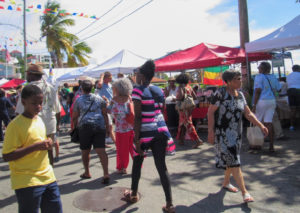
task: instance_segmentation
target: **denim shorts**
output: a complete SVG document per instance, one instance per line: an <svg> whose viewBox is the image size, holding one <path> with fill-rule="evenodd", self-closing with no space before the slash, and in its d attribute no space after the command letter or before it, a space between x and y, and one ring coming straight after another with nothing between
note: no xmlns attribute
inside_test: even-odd
<svg viewBox="0 0 300 213"><path fill-rule="evenodd" d="M38 213L40 208L42 213L61 213L63 212L59 189L57 184L58 183L54 182L52 183L40 186L36 186L24 188L19 189L15 190L16 196L17 197L19 213Z"/></svg>

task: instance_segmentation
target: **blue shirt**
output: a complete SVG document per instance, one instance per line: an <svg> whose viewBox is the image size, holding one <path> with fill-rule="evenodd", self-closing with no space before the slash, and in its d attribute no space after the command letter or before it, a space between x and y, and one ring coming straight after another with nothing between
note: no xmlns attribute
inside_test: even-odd
<svg viewBox="0 0 300 213"><path fill-rule="evenodd" d="M77 99L76 100L74 104L74 113L75 111L80 113L80 115L78 119L78 127L85 125L93 126L94 128L101 129L105 129L105 123L104 118L102 113L102 109L106 106L106 102L100 97L96 95L92 94L84 94ZM94 101L92 105L91 106L92 101Z"/></svg>
<svg viewBox="0 0 300 213"><path fill-rule="evenodd" d="M259 74L255 76L254 86L254 90L258 88L262 89L261 90L261 93L259 99L260 100L271 100L275 99L274 93L278 92L281 88L281 86L279 82L273 74ZM271 84L271 88L270 86Z"/></svg>
<svg viewBox="0 0 300 213"><path fill-rule="evenodd" d="M3 114L7 115L8 113L8 108L14 107L13 106L13 105L8 98L4 97L1 97L0 100L0 112L1 116Z"/></svg>
<svg viewBox="0 0 300 213"><path fill-rule="evenodd" d="M111 84L109 84L103 83L101 89L99 91L99 95L100 97L104 96L110 101L112 100L113 94L112 88Z"/></svg>

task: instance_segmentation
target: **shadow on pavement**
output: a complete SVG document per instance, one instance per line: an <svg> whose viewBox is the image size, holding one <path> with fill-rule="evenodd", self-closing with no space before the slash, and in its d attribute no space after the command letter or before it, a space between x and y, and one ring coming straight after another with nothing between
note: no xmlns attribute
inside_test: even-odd
<svg viewBox="0 0 300 213"><path fill-rule="evenodd" d="M177 213L183 212L185 213L190 212L217 213L236 208L237 209L241 209L241 212L251 212L251 207L250 209L246 203L245 203L233 205L224 205L223 200L226 193L226 191L221 189L219 192L215 193L211 193L205 198L196 203L195 203L190 206L183 206L179 205L175 207Z"/></svg>

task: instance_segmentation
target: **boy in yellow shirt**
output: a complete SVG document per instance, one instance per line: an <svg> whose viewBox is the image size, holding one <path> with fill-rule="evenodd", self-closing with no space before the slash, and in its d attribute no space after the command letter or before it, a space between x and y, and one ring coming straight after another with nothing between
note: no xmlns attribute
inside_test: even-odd
<svg viewBox="0 0 300 213"><path fill-rule="evenodd" d="M22 91L21 97L24 108L23 114L19 115L8 125L2 151L4 160L9 162L9 165L11 173L11 181L12 189L14 189L17 197L19 208L19 213L23 213L27 212L38 213L40 208L42 212L53 213L62 213L62 206L60 198L60 193L52 167L49 163L48 154L48 150L52 148L53 143L51 139L47 139L45 126L42 120L38 115L42 108L43 97L43 93L41 89L35 85L27 85Z"/></svg>

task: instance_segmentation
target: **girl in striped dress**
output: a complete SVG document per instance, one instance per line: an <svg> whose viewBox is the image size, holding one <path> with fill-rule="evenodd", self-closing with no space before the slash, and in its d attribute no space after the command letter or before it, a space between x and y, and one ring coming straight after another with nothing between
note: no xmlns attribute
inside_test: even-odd
<svg viewBox="0 0 300 213"><path fill-rule="evenodd" d="M175 211L172 201L170 182L165 161L166 151L175 151L175 146L167 127L161 110L163 109L164 101L164 95L161 89L158 87L150 85L150 83L154 75L155 65L153 61L149 60L139 68L135 70L137 86L133 88L132 98L134 105L135 120L134 125L134 131L135 135L134 140L134 155L132 171L132 179L131 190L125 190L124 195L126 200L133 203L139 201L138 192L138 185L141 174L141 169L145 154L144 151L148 149L152 150L153 155L156 167L160 177L161 183L163 187L166 199L166 204L163 208L164 211L169 212L175 212Z"/></svg>

